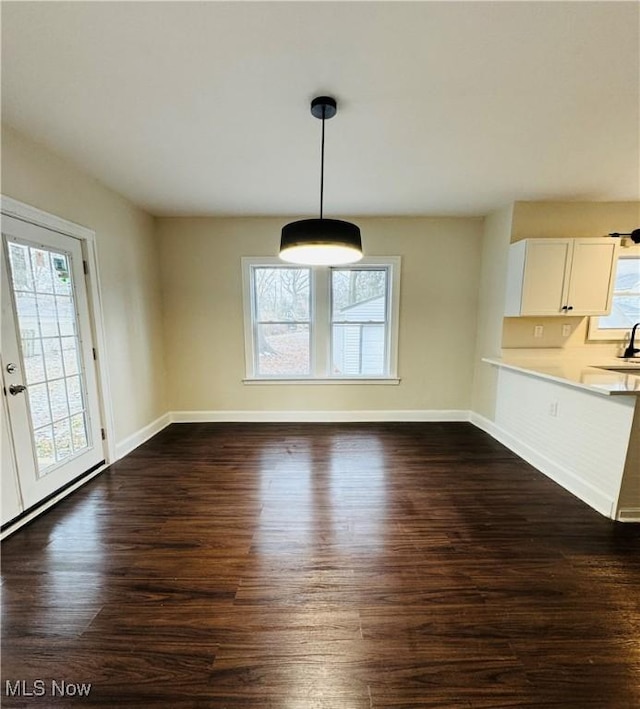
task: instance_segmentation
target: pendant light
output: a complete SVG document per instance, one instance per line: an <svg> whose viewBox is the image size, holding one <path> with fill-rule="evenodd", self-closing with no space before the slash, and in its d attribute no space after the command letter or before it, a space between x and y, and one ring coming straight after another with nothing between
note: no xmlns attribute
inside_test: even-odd
<svg viewBox="0 0 640 709"><path fill-rule="evenodd" d="M320 200L320 215L318 219L308 219L292 222L284 226L282 230L279 256L282 260L292 263L308 265L340 265L356 262L363 257L360 230L355 224L340 220L323 218L324 162L325 121L336 115L337 107L335 98L324 96L314 98L311 104L311 114L322 121L321 159Z"/></svg>

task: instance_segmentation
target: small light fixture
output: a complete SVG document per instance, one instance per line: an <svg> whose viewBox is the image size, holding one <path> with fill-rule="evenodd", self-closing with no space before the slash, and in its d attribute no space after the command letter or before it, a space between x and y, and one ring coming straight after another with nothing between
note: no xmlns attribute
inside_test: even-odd
<svg viewBox="0 0 640 709"><path fill-rule="evenodd" d="M282 230L279 257L283 260L291 263L309 265L340 265L356 262L363 257L360 228L352 223L335 219L327 219L323 217L324 164L325 121L336 115L337 107L335 98L324 96L314 98L311 104L311 114L322 121L321 158L320 200L320 215L318 219L308 219L292 222L284 226Z"/></svg>
<svg viewBox="0 0 640 709"><path fill-rule="evenodd" d="M629 242L629 238L635 244L640 244L640 228L639 228L627 233L616 233L618 232L611 233L608 235L614 238L621 238L621 246L630 246Z"/></svg>

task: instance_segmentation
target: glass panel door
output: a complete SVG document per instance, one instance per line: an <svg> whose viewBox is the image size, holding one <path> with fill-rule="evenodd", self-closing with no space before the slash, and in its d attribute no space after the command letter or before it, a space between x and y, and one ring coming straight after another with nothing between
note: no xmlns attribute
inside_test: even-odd
<svg viewBox="0 0 640 709"><path fill-rule="evenodd" d="M27 508L103 460L100 415L81 242L77 239L5 216L2 225L4 248L2 331L3 341L2 366L22 497Z"/></svg>
<svg viewBox="0 0 640 709"><path fill-rule="evenodd" d="M85 377L79 365L79 328L68 254L13 241L8 241L10 267L25 378L28 389L30 422L34 440L38 477L46 474L74 455L87 449L90 443L87 419Z"/></svg>

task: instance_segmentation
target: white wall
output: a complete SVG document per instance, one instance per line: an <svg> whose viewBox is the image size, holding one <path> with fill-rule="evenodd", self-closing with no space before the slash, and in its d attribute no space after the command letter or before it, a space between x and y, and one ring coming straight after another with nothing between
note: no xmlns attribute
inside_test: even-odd
<svg viewBox="0 0 640 709"><path fill-rule="evenodd" d="M478 327L475 348L475 364L472 399L472 410L487 418L493 419L495 407L497 375L494 367L482 362L482 357L495 357L500 355L502 344L502 314L504 310L508 249L511 236L513 209L511 205L491 214L486 218L484 224L480 284L479 282L477 315Z"/></svg>
<svg viewBox="0 0 640 709"><path fill-rule="evenodd" d="M481 219L354 218L362 230L365 251L369 256L399 255L403 258L400 310L399 374L402 380L399 386L361 385L243 385L244 357L241 256L276 255L285 218L223 219L195 218L162 218L157 220L161 251L167 367L169 382L169 405L173 411L389 411L466 410L470 407L476 330L476 302L479 276L482 227Z"/></svg>
<svg viewBox="0 0 640 709"><path fill-rule="evenodd" d="M596 394L530 375L501 368L498 375L498 390L494 432L498 439L545 474L606 516L614 518L621 513L623 518L630 519L639 513L637 491L634 497L630 489L638 485L638 471L626 470L628 453L636 403L634 396L608 396ZM630 482L621 496L623 473Z"/></svg>
<svg viewBox="0 0 640 709"><path fill-rule="evenodd" d="M127 439L165 413L167 409L166 401L159 268L154 219L68 162L3 124L2 129L2 193L8 196L68 220L84 225L96 232L107 346L107 353L116 443Z"/></svg>

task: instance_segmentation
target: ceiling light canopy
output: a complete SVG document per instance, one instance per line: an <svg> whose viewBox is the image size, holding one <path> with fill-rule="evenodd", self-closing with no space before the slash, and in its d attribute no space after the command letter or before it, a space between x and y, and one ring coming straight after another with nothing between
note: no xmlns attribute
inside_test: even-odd
<svg viewBox="0 0 640 709"><path fill-rule="evenodd" d="M316 219L308 219L291 222L283 227L279 255L282 260L292 263L310 265L341 265L356 262L363 257L360 228L352 223L335 219L327 219L323 217L324 164L325 122L337 114L337 102L331 97L322 96L314 98L311 104L311 112L313 116L322 120L321 159L320 202L320 216Z"/></svg>

